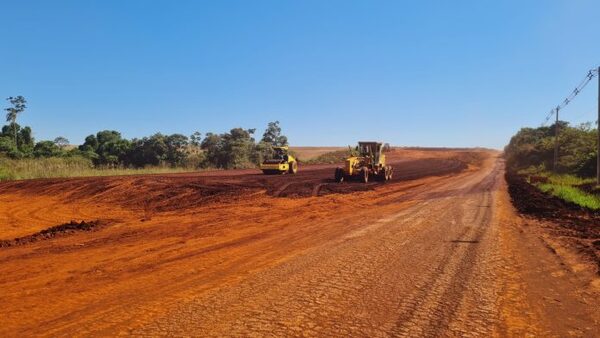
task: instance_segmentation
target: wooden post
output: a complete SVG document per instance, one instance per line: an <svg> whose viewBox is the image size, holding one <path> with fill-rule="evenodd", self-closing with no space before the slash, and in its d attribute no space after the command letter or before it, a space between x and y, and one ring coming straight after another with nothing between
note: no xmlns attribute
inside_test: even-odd
<svg viewBox="0 0 600 338"><path fill-rule="evenodd" d="M598 131L597 158L597 184L600 185L600 65L597 69L596 77L597 75L598 79L598 108L597 106L598 113L598 117L597 124Z"/></svg>
<svg viewBox="0 0 600 338"><path fill-rule="evenodd" d="M557 171L558 162L559 144L559 107L556 108L556 109L555 136L555 144L554 155L553 168L553 172L556 173Z"/></svg>

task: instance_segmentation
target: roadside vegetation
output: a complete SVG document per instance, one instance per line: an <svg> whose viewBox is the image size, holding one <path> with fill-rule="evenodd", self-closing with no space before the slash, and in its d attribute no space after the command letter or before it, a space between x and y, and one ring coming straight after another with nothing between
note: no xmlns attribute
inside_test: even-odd
<svg viewBox="0 0 600 338"><path fill-rule="evenodd" d="M559 121L559 157L556 172L552 171L553 167L555 132L555 125L535 128L523 128L513 137L505 149L505 155L508 169L513 172L528 177L531 184L546 193L557 197L563 200L591 210L600 210L600 188L595 185L597 131L590 122L573 127L566 122Z"/></svg>
<svg viewBox="0 0 600 338"><path fill-rule="evenodd" d="M44 178L58 178L75 177L98 176L132 175L139 174L157 174L166 173L189 172L194 168L163 166L149 166L142 168L110 167L100 167L94 166L91 160L81 157L67 157L61 158L53 157L51 158L25 159L18 159L0 158L0 180L14 180Z"/></svg>
<svg viewBox="0 0 600 338"><path fill-rule="evenodd" d="M309 164L329 164L340 163L344 161L348 156L350 154L350 150L339 150L335 151L324 153L313 158L302 161L302 163Z"/></svg>
<svg viewBox="0 0 600 338"><path fill-rule="evenodd" d="M595 179L591 178L582 178L577 176L565 174L560 175L543 172L538 177L534 176L534 182L529 182L542 191L557 197L565 201L593 210L600 210L600 192L595 187ZM543 177L543 179L538 178Z"/></svg>
<svg viewBox="0 0 600 338"><path fill-rule="evenodd" d="M7 124L2 127L0 134L0 180L15 179L133 174L178 172L211 169L253 168L257 166L266 156L270 156L272 146L287 145L287 137L283 135L278 121L270 122L260 140L256 141L254 136L256 129L233 128L228 132L220 134L209 132L203 136L199 131L189 136L178 134L167 135L159 133L146 137L129 139L123 137L120 132L113 130L103 130L86 137L82 145L72 145L66 137L59 136L52 140L35 141L32 129L28 126L23 127L17 123L18 117L25 112L27 102L23 96L8 97L9 107L5 108Z"/></svg>

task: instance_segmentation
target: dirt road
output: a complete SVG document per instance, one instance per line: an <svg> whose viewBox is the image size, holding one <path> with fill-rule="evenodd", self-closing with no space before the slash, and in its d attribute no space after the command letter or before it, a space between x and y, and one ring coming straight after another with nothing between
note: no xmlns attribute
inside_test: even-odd
<svg viewBox="0 0 600 338"><path fill-rule="evenodd" d="M329 167L316 167L290 184L249 172L213 177L209 175L16 182L0 184L0 217L3 239L30 235L41 229L73 219L98 220L102 225L96 230L71 233L54 238L0 248L1 335L88 335L303 336L592 336L599 331L599 314L594 305L598 299L594 284L573 271L532 232L526 229L510 204L503 177L503 161L487 151L487 158L480 162L462 153L431 152L410 158L401 153L395 158L398 174L394 182L366 187L355 184L329 187Z"/></svg>

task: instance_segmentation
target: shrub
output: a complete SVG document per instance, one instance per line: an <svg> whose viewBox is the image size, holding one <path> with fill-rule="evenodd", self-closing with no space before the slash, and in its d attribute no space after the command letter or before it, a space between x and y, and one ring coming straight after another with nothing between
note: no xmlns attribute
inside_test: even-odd
<svg viewBox="0 0 600 338"><path fill-rule="evenodd" d="M591 123L585 123L572 128L567 122L560 121L559 146L559 154L557 170L561 173L574 174L586 177L595 175L597 131L592 127ZM505 148L505 155L508 168L514 170L522 170L532 167L536 167L542 170L549 170L553 168L555 124L549 127L529 128L523 128L511 138L510 142Z"/></svg>

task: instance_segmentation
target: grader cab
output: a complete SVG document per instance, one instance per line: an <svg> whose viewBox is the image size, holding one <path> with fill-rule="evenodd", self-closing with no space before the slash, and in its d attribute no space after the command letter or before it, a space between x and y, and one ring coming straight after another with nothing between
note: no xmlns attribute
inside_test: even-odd
<svg viewBox="0 0 600 338"><path fill-rule="evenodd" d="M345 161L345 166L336 168L335 173L335 180L338 182L351 179L358 179L366 184L370 179L377 179L381 181L386 181L392 179L393 168L386 164L385 154L383 152L383 144L378 142L359 142L355 149L355 153L350 155Z"/></svg>

